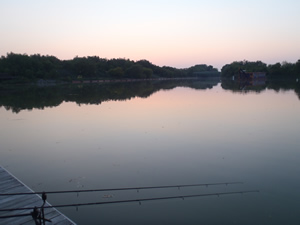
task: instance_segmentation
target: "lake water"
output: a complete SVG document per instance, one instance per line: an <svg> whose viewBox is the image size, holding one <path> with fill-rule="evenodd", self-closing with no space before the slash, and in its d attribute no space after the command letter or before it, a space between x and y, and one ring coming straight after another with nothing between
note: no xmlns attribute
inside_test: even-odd
<svg viewBox="0 0 300 225"><path fill-rule="evenodd" d="M244 86L230 81L220 83L216 81L190 80L182 83L178 81L124 83L44 88L32 87L14 89L10 88L1 91L0 114L0 164L16 176L35 191L72 190L190 184L200 183L243 182L242 184L148 190L116 191L92 193L49 195L48 200L52 205L170 196L253 190L259 190L259 193L229 195L154 201L148 202L64 208L58 209L79 224L279 224L300 224L300 93L300 85L295 82L290 84L265 83L254 86ZM112 197L108 199L104 195Z"/></svg>

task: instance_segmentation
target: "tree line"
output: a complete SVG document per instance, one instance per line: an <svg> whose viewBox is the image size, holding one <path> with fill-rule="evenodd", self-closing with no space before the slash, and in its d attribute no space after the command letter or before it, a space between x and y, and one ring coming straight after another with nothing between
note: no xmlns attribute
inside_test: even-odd
<svg viewBox="0 0 300 225"><path fill-rule="evenodd" d="M121 58L111 59L101 58L97 56L79 57L75 57L70 60L61 60L53 56L36 54L32 55L9 53L5 56L0 56L0 81L7 80L11 82L30 82L41 79L50 80L59 80L64 81L92 79L114 79L133 78L137 79L161 77L167 78L186 77L194 77L199 76L204 77L221 76L217 69L210 65L202 64L197 65L187 68L182 69L166 66L161 67L153 64L146 60L133 61L133 60ZM235 61L229 64L224 65L221 70L221 74L223 78L230 77L237 75L240 69L250 72L265 72L269 78L300 78L300 59L295 63L290 63L286 62L269 65L260 61Z"/></svg>
<svg viewBox="0 0 300 225"><path fill-rule="evenodd" d="M32 55L9 53L7 55L0 58L0 78L14 78L21 82L31 81L39 79L55 80L70 81L76 79L109 79L132 78L143 79L141 78L164 77L168 78L197 76L197 73L206 72L219 72L216 68L204 64L200 65L196 65L185 69L179 69L167 66L160 67L146 60L133 61L128 59L119 58L115 59L111 59L101 58L97 56L81 57L76 57L70 60L61 60L53 56L36 54Z"/></svg>
<svg viewBox="0 0 300 225"><path fill-rule="evenodd" d="M234 76L238 74L240 69L245 70L249 72L265 72L268 78L300 78L300 58L296 63L292 63L286 62L267 65L267 64L260 61L250 62L252 61L236 61L229 64L224 65L221 70L222 76L223 77L230 77Z"/></svg>

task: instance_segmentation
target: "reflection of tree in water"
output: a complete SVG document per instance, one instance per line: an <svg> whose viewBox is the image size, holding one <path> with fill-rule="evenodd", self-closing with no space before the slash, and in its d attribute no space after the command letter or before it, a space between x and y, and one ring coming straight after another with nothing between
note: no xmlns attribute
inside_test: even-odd
<svg viewBox="0 0 300 225"><path fill-rule="evenodd" d="M22 110L43 109L46 107L55 107L59 105L63 102L75 102L78 104L100 104L103 102L112 100L115 101L121 101L128 100L135 97L147 98L154 93L160 90L170 90L177 87L187 87L199 90L211 89L219 83L219 78L209 79L205 79L180 80L173 80L137 82L96 84L76 85L60 85L47 87L29 86L18 86L2 88L0 92L0 106L3 106L7 110L17 113ZM235 81L223 79L221 85L223 89L232 91L233 92L246 94L250 92L254 92L259 93L267 88L277 91L284 90L294 90L300 101L300 82L290 81L268 80L264 85L248 86Z"/></svg>
<svg viewBox="0 0 300 225"><path fill-rule="evenodd" d="M254 92L259 93L267 88L266 82L253 83L248 80L238 81L237 81L230 79L222 79L222 83L221 85L224 90L229 90L233 92L245 93L250 92Z"/></svg>
<svg viewBox="0 0 300 225"><path fill-rule="evenodd" d="M0 106L4 106L6 110L10 110L16 113L20 112L22 110L31 110L35 108L42 109L46 107L55 107L59 105L64 101L69 102L75 102L78 104L101 104L101 102L112 100L117 101L122 101L137 97L147 98L154 93L160 90L169 90L178 87L189 87L195 89L206 89L211 88L219 83L219 79L194 79L190 80L173 80L136 82L126 82L100 84L72 85L67 85L61 86L61 85L46 87L31 86L7 87L3 90L0 91Z"/></svg>
<svg viewBox="0 0 300 225"><path fill-rule="evenodd" d="M11 110L17 113L24 109L31 110L35 108L42 109L46 107L54 107L59 105L63 101L63 97L59 89L55 87L39 88L36 86L32 87L26 86L28 87L21 87L17 86L19 87L14 87L6 88L6 90L1 90L0 95L1 96L0 101L0 106L4 106L6 110Z"/></svg>
<svg viewBox="0 0 300 225"><path fill-rule="evenodd" d="M290 90L294 90L296 95L297 95L300 101L300 82L298 81L295 82L295 80L272 80L268 86L269 89L272 89L278 92L282 90L286 91Z"/></svg>
<svg viewBox="0 0 300 225"><path fill-rule="evenodd" d="M231 79L222 79L222 83L221 85L224 90L229 90L233 92L241 93L245 93L254 92L259 93L265 90L266 89L271 89L277 92L282 91L294 90L300 100L300 82L295 82L295 80L288 79L282 80L284 79L270 79L265 82L266 83L261 83L253 85L250 83L246 81L238 82L240 81L235 81Z"/></svg>
<svg viewBox="0 0 300 225"><path fill-rule="evenodd" d="M300 83L298 82L295 88L295 92L297 95L300 101Z"/></svg>

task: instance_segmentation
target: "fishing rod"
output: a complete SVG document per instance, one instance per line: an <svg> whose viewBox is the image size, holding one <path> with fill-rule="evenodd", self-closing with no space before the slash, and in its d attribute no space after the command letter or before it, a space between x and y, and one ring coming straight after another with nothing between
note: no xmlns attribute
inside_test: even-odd
<svg viewBox="0 0 300 225"><path fill-rule="evenodd" d="M0 193L0 196L20 195L27 195L38 194L40 195L44 193L51 194L73 193L93 192L117 191L138 190L136 191L147 189L158 189L175 188L204 186L208 187L209 186L226 185L243 184L243 182L224 182L222 183L212 183L192 184L188 184L174 185L158 186L154 186L134 187L115 188L101 189L96 189L76 190L59 191L39 192L32 192L12 193Z"/></svg>
<svg viewBox="0 0 300 225"><path fill-rule="evenodd" d="M257 193L260 191L258 190L248 190L246 191L223 192L214 193L198 194L188 195L168 196L163 197L147 198L136 199L120 200L116 201L96 202L81 203L75 204L69 204L55 205L51 205L43 206L44 209L49 208L55 208L74 207L88 206L95 205L118 204L122 203L126 203L139 202L140 205L142 203L140 202L151 201L163 200L174 199L180 199L184 200L186 198L193 198L197 197L214 196L231 195L238 194ZM4 209L0 209L0 212L21 211L26 210L31 210L34 208L30 208L26 207L28 208L18 208ZM0 220L2 218L6 218L6 216L0 216ZM24 214L25 217L29 214ZM37 208L43 208L41 207L34 207ZM18 215L16 216L21 216L22 214ZM9 216L13 218L13 215Z"/></svg>

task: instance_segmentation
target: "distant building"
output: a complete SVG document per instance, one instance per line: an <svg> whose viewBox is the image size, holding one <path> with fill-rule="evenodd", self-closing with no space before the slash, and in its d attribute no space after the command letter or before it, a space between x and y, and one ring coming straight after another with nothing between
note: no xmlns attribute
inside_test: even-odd
<svg viewBox="0 0 300 225"><path fill-rule="evenodd" d="M249 80L256 79L265 79L266 77L266 73L264 72L246 72L245 70L241 70L240 68L239 73L239 80L243 80L247 79L245 80L251 79Z"/></svg>
<svg viewBox="0 0 300 225"><path fill-rule="evenodd" d="M266 79L266 73L264 72L246 72L245 70L241 70L240 68L238 76L238 79L237 79L240 84L240 89L244 90L246 87L253 86L261 86L265 85Z"/></svg>

